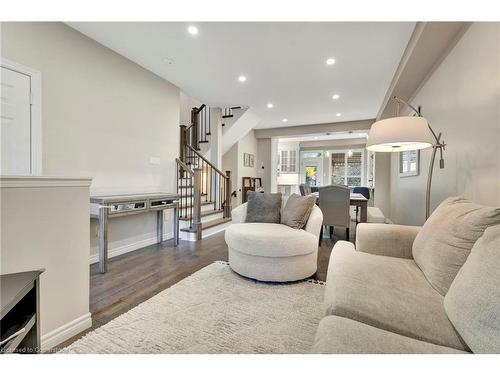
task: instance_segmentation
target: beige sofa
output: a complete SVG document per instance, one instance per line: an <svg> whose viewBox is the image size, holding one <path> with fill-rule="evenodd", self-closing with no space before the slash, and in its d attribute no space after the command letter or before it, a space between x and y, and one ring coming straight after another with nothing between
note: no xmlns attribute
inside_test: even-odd
<svg viewBox="0 0 500 375"><path fill-rule="evenodd" d="M453 200L463 208L449 224L444 221L451 219L450 213L454 209L451 205L433 220L429 219L423 228L388 224L359 224L357 230L356 245L345 241L338 241L332 251L329 264L325 297L326 317L320 322L312 351L320 353L500 353L500 240L499 209L473 211L471 204ZM434 247L424 256L423 247L430 243ZM479 221L474 217L470 217L471 213L484 216ZM468 215L469 223L464 224L462 218ZM475 239L471 250L467 241ZM450 241L455 243L453 247L448 247Z"/></svg>

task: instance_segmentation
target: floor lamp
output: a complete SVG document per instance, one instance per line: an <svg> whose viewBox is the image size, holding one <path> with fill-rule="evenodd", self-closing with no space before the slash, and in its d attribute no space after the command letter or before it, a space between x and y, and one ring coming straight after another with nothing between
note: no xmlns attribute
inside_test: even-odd
<svg viewBox="0 0 500 375"><path fill-rule="evenodd" d="M366 148L371 151L380 152L398 152L423 149L429 147L433 148L428 174L426 196L426 220L430 214L430 197L433 169L436 153L439 148L440 155L440 169L444 168L443 151L446 145L441 139L442 133L436 134L426 119L422 116L421 111L399 97L395 96L393 98L397 105L396 117L389 118L375 122L370 129ZM407 105L414 112L412 116L399 116L400 104Z"/></svg>

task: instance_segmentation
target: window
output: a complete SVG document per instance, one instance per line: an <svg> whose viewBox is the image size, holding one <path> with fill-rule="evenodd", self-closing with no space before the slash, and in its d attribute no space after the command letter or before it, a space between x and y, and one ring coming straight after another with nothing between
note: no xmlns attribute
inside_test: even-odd
<svg viewBox="0 0 500 375"><path fill-rule="evenodd" d="M331 178L332 184L350 186L348 187L362 186L363 166L362 157L364 152L360 151L343 151L339 152L332 152L331 156L332 170L332 174Z"/></svg>
<svg viewBox="0 0 500 375"><path fill-rule="evenodd" d="M289 161L288 159L289 165L289 172L296 172L296 151L294 150L290 150L289 153Z"/></svg>
<svg viewBox="0 0 500 375"><path fill-rule="evenodd" d="M280 154L280 169L281 173L295 173L296 171L296 150L282 150Z"/></svg>

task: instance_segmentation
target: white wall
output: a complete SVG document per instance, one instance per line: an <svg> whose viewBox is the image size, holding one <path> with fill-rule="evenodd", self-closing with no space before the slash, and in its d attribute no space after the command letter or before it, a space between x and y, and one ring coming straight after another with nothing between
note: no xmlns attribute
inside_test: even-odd
<svg viewBox="0 0 500 375"><path fill-rule="evenodd" d="M1 192L1 243L0 262L2 274L29 271L44 268L45 272L40 276L40 306L42 349L45 350L70 338L91 325L89 306L89 268L88 264L89 232L88 218L89 204L89 190L90 180L58 179L22 178L0 178Z"/></svg>
<svg viewBox="0 0 500 375"><path fill-rule="evenodd" d="M231 188L231 192L236 191L237 193L237 197L233 197L231 202L233 209L238 205L238 201L241 200L241 194L238 190L238 141L223 155L222 162L222 172L231 171L231 182L232 186Z"/></svg>
<svg viewBox="0 0 500 375"><path fill-rule="evenodd" d="M268 139L257 139L257 152L256 156L257 176L262 178L263 187L265 192L271 192L271 178L272 164L271 162L272 158L271 147L271 139L267 138Z"/></svg>
<svg viewBox="0 0 500 375"><path fill-rule="evenodd" d="M375 161L374 206L380 208L386 217L391 218L391 155L388 153L383 153L379 152L375 154Z"/></svg>
<svg viewBox="0 0 500 375"><path fill-rule="evenodd" d="M158 190L175 191L174 167L179 145L179 88L63 24L42 22L38 23L2 23L1 56L40 71L42 75L43 169L45 175L93 176L91 193L99 194L152 191ZM151 214L117 218L110 221L109 234L111 254L136 248L153 242L155 237L155 216ZM97 222L92 220L90 230L92 254L97 254ZM160 158L160 165L149 164L151 156ZM171 228L171 215L166 215L165 228Z"/></svg>
<svg viewBox="0 0 500 375"><path fill-rule="evenodd" d="M238 161L239 167L239 172L242 177L248 176L249 177L257 177L257 141L254 134L254 130L250 130L238 143L239 147ZM248 167L244 166L243 154L246 153L254 155L254 167Z"/></svg>
<svg viewBox="0 0 500 375"><path fill-rule="evenodd" d="M191 111L193 107L199 107L203 104L198 100L191 97L187 94L181 91L180 92L180 103L179 101L180 109L180 124L183 125L190 126L191 122Z"/></svg>
<svg viewBox="0 0 500 375"><path fill-rule="evenodd" d="M500 100L500 23L474 23L430 78L423 86L412 101L413 105L422 105L422 112L437 132L442 132L444 140L447 144L445 154L445 169L439 169L438 159L435 166L432 192L431 211L447 196L461 195L481 204L500 206L500 120L499 116ZM391 165L391 219L397 223L406 224L423 224L425 214L425 188L431 149L421 151L420 175L416 177L399 178L397 154L392 156Z"/></svg>
<svg viewBox="0 0 500 375"><path fill-rule="evenodd" d="M254 130L250 130L249 132L230 148L223 156L222 165L223 163L223 171L230 170L231 174L233 190L237 190L237 198L232 200L233 208L242 203L242 177L259 177L262 175L257 171L260 167L259 161L257 155L258 149L257 144L257 140L255 137ZM244 153L254 154L254 167L245 167L243 156Z"/></svg>

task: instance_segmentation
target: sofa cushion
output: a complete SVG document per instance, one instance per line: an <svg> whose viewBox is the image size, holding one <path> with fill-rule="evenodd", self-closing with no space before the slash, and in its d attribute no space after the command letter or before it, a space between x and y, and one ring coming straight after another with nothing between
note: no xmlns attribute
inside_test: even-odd
<svg viewBox="0 0 500 375"><path fill-rule="evenodd" d="M241 223L230 225L225 232L225 238L226 242L229 247L242 253L256 256L271 257L285 257L309 254L317 251L318 241L316 236L301 229L294 229L282 224L258 223Z"/></svg>
<svg viewBox="0 0 500 375"><path fill-rule="evenodd" d="M500 224L487 229L482 237L477 241L464 265L459 271L446 296L444 302L445 309L451 321L464 340L474 353L500 353Z"/></svg>
<svg viewBox="0 0 500 375"><path fill-rule="evenodd" d="M324 354L463 354L468 352L460 351L449 347L441 346L418 340L384 330L346 318L335 316L327 316L321 320L317 331L312 350L313 353Z"/></svg>
<svg viewBox="0 0 500 375"><path fill-rule="evenodd" d="M486 228L493 225L500 224L500 208L487 207L475 204L464 198L458 197L451 197L441 203L427 220L415 239L412 252L416 262L432 285L440 294L445 295L459 270L466 260L473 245L482 234Z"/></svg>
<svg viewBox="0 0 500 375"><path fill-rule="evenodd" d="M280 214L282 203L281 193L264 193L248 192L248 201L246 217L245 221L248 222L273 223L280 223Z"/></svg>
<svg viewBox="0 0 500 375"><path fill-rule="evenodd" d="M376 255L356 251L351 243L339 240L332 251L327 276L325 299L327 314L346 317L375 327L420 340L461 350L468 350L465 346L446 315L443 304L443 297L430 285L423 274L413 260Z"/></svg>
<svg viewBox="0 0 500 375"><path fill-rule="evenodd" d="M284 208L281 213L281 223L295 229L302 229L306 224L313 208L316 203L316 196L301 196L297 194L292 194L287 200Z"/></svg>

